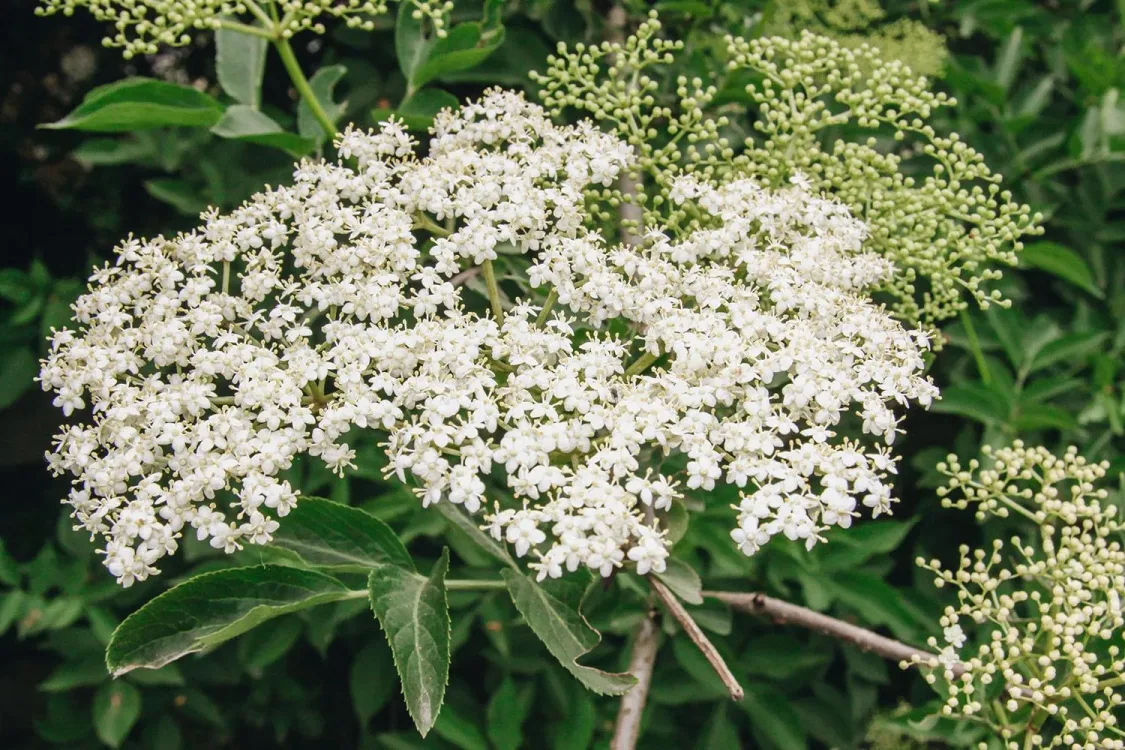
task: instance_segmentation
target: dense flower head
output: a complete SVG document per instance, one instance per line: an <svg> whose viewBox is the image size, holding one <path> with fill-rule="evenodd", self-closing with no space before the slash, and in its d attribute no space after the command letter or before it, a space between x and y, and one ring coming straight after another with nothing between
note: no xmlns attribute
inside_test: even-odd
<svg viewBox="0 0 1125 750"><path fill-rule="evenodd" d="M97 20L111 23L114 31L103 39L104 46L122 48L126 59L138 54L155 54L163 46L182 46L191 42L191 31L222 28L225 19L241 19L272 35L287 38L304 29L323 34L326 29L320 17L338 18L351 27L369 30L374 28L373 17L387 11L387 0L275 0L277 16L269 17L254 0L41 0L35 11L38 15L73 14L77 8L86 8ZM444 34L444 19L453 4L448 0L402 0L413 4L415 17L428 16L439 34Z"/></svg>
<svg viewBox="0 0 1125 750"><path fill-rule="evenodd" d="M706 229L675 238L654 229L634 245L605 241L587 207L592 189L613 183L636 156L628 144L584 122L563 128L517 94L492 90L479 102L437 116L428 155L415 157L416 142L394 121L374 133L349 130L337 140L341 163L303 162L292 186L267 190L231 214L206 213L201 228L181 236L122 244L116 263L97 271L75 309L79 329L56 331L40 379L66 413L91 409L87 422L66 427L49 459L53 470L75 476L69 501L82 528L105 539L107 567L124 584L147 577L187 532L228 551L268 541L300 497L280 475L300 453L316 457L341 474L356 462L350 435L375 430L387 452L387 474L413 486L423 504L450 502L463 507L545 577L583 566L608 575L626 563L642 574L663 569L668 552L660 515L687 489L710 490L723 481L744 489L733 539L749 555L776 533L813 544L830 525L848 526L861 505L879 513L889 510L890 443L898 430L894 407L912 400L927 403L936 391L921 375L926 336L905 329L864 293L893 271L889 262L861 249L868 230L835 201L815 196L800 183L769 191L746 179L719 187L689 178L676 182L674 199L712 217ZM490 283L491 310L462 282L480 266ZM524 286L493 276L502 258Z"/></svg>
<svg viewBox="0 0 1125 750"><path fill-rule="evenodd" d="M1125 747L1116 714L1124 701L1120 689L1125 682L1125 658L1119 649L1125 621L1121 606L1125 593L1125 553L1120 540L1122 525L1105 489L1095 486L1106 474L1107 464L1087 463L1072 446L1060 457L1041 447L1028 447L1018 441L1009 448L985 451L985 464L974 459L964 468L953 455L938 468L950 477L942 493L946 507L975 508L978 520L991 516L1022 521L1033 533L995 540L987 550L963 547L957 570L945 570L937 560L917 562L936 574L935 584L956 589L958 604L947 607L941 621L944 642L938 663L927 679L941 684L948 697L942 711L947 715L971 716L990 724L1012 750L1034 746L1075 750Z"/></svg>

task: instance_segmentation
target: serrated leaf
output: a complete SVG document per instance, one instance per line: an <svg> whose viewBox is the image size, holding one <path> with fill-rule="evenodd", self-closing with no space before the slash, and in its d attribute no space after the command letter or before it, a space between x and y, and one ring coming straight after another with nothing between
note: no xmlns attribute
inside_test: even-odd
<svg viewBox="0 0 1125 750"><path fill-rule="evenodd" d="M699 605L703 603L702 588L702 582L698 573L689 565L681 560L669 557L666 561L666 568L664 572L655 574L677 597L688 604Z"/></svg>
<svg viewBox="0 0 1125 750"><path fill-rule="evenodd" d="M361 727L365 727L371 718L381 710L391 696L396 680L393 656L386 643L379 639L373 639L359 653L353 661L349 673L349 682L352 704Z"/></svg>
<svg viewBox="0 0 1125 750"><path fill-rule="evenodd" d="M1070 248L1053 242L1045 241L1028 244L1019 255L1022 263L1052 274L1082 289L1098 298L1104 298L1104 293L1095 282L1092 271L1082 256Z"/></svg>
<svg viewBox="0 0 1125 750"><path fill-rule="evenodd" d="M451 628L444 580L449 566L449 549L445 549L428 577L389 563L379 564L369 576L369 594L372 608L384 631L392 651L408 710L420 734L425 737L434 725L440 712L448 679L450 658Z"/></svg>
<svg viewBox="0 0 1125 750"><path fill-rule="evenodd" d="M284 130L279 124L263 113L247 105L240 105L229 106L219 122L211 128L211 132L225 139L252 143L282 150L295 157L300 157L310 153L316 148L316 141Z"/></svg>
<svg viewBox="0 0 1125 750"><path fill-rule="evenodd" d="M264 73L268 40L262 37L221 27L215 31L216 59L216 74L220 85L226 93L241 104L256 109L260 106L261 90Z"/></svg>
<svg viewBox="0 0 1125 750"><path fill-rule="evenodd" d="M600 634L590 627L580 611L580 605L585 593L585 587L562 579L550 580L541 586L516 570L503 570L503 575L513 602L531 629L560 663L589 689L602 695L621 695L636 684L636 677L626 673L611 673L578 664L577 659L592 650L600 640Z"/></svg>
<svg viewBox="0 0 1125 750"><path fill-rule="evenodd" d="M332 123L336 123L343 114L347 103L337 103L334 99L334 88L347 72L344 65L331 65L320 68L310 79L309 85L316 99ZM318 144L323 143L328 135L310 107L302 100L298 106L297 117L298 131L301 137L309 139Z"/></svg>
<svg viewBox="0 0 1125 750"><path fill-rule="evenodd" d="M93 715L95 731L98 737L104 744L114 748L120 747L141 714L142 700L141 695L137 688L124 681L114 681L104 684L95 694L93 704Z"/></svg>
<svg viewBox="0 0 1125 750"><path fill-rule="evenodd" d="M302 497L275 533L269 546L286 550L310 566L334 570L366 573L378 565L389 563L414 571L412 559L400 540L389 526L362 510L317 497Z"/></svg>
<svg viewBox="0 0 1125 750"><path fill-rule="evenodd" d="M318 572L283 566L265 565L252 567L227 569L199 575L176 586L150 601L123 621L114 633L106 652L107 666L116 677L138 668L155 669L191 653L199 652L229 640L274 617L318 605L355 597L355 593L334 578Z"/></svg>
<svg viewBox="0 0 1125 750"><path fill-rule="evenodd" d="M212 97L191 87L137 76L96 88L89 93L78 107L61 120L39 126L48 129L68 129L97 132L122 132L170 126L211 127L220 120L224 107Z"/></svg>

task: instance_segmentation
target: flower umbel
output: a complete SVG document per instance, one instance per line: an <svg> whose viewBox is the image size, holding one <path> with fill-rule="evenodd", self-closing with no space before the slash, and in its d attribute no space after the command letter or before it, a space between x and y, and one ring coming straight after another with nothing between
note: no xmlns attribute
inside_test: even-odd
<svg viewBox="0 0 1125 750"><path fill-rule="evenodd" d="M830 525L848 526L861 505L881 514L890 508L888 448L898 429L893 407L936 395L922 373L926 336L906 330L864 293L892 273L891 264L861 248L867 229L840 204L811 194L799 184L769 191L746 179L719 187L687 177L674 184L674 200L706 219L706 228L674 236L653 230L637 245L605 241L587 203L635 159L630 145L585 123L561 128L519 95L493 90L481 101L437 116L428 154L422 159L400 124L386 123L378 134L349 130L336 143L343 163L304 162L292 186L268 190L228 216L209 212L200 230L174 238L125 242L115 265L99 270L75 308L80 331L57 331L41 379L67 414L92 406L92 422L67 428L50 458L52 469L76 476L70 499L81 527L106 539L107 565L124 585L151 575L189 529L223 550L267 542L299 497L279 475L299 453L314 456L341 474L356 461L346 436L368 429L384 437L388 474L413 485L422 503L451 502L483 516L486 527L546 578L583 566L607 575L627 563L643 572L663 570L668 551L659 517L686 489L710 490L722 481L744 489L733 539L749 555L776 533L813 544ZM475 265L485 271L491 304L450 280ZM882 447L843 434L871 435Z"/></svg>

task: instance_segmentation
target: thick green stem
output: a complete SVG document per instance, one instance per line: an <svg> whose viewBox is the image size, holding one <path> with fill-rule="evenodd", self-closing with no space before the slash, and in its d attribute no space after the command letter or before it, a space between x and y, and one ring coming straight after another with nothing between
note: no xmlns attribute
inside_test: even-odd
<svg viewBox="0 0 1125 750"><path fill-rule="evenodd" d="M414 215L413 223L415 228L427 231L437 237L447 237L452 234L452 231L439 225L435 222L426 214L420 212Z"/></svg>
<svg viewBox="0 0 1125 750"><path fill-rule="evenodd" d="M535 326L540 328L545 324L552 309L558 298L558 293L556 288L552 287L546 300L535 322Z"/></svg>
<svg viewBox="0 0 1125 750"><path fill-rule="evenodd" d="M986 385L991 384L991 374L976 332L975 327L967 310L962 310L960 315L963 326L982 381Z"/></svg>
<svg viewBox="0 0 1125 750"><path fill-rule="evenodd" d="M493 314L498 324L502 323L504 318L504 314L501 302L500 292L494 269L491 260L485 260L481 266L484 277Z"/></svg>
<svg viewBox="0 0 1125 750"><path fill-rule="evenodd" d="M303 100L326 133L330 138L334 138L337 133L337 129L317 98L299 65L293 50L288 40L284 38L278 37L274 39L274 44L295 87Z"/></svg>
<svg viewBox="0 0 1125 750"><path fill-rule="evenodd" d="M508 587L504 580L451 579L445 581L446 590L455 591L481 591L504 590Z"/></svg>
<svg viewBox="0 0 1125 750"><path fill-rule="evenodd" d="M628 377L632 377L642 373L658 359L658 356L645 352L625 370L624 376Z"/></svg>

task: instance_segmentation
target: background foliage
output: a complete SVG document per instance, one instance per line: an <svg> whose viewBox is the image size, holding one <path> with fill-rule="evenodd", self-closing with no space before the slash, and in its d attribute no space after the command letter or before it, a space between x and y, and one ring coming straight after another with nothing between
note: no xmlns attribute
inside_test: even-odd
<svg viewBox="0 0 1125 750"><path fill-rule="evenodd" d="M128 233L151 235L189 226L207 204L230 209L262 185L287 179L292 156L317 152L324 137L313 118L297 106L276 58L266 57L260 110L291 134L271 136L230 118L116 135L35 129L66 116L93 87L136 74L197 87L221 107L247 106L245 85L217 72L215 35L201 33L191 46L128 62L97 44L104 30L87 16L34 20L29 3L11 2L4 33L10 61L0 117L9 187L7 252L0 276L0 466L4 487L0 558L0 745L8 747L181 747L328 746L406 748L422 746L405 710L388 648L362 599L280 617L210 655L110 680L102 656L111 631L126 613L191 573L260 561L258 550L227 557L205 546L191 547L158 579L121 592L59 506L66 488L46 473L42 457L60 417L32 381L46 330L64 321L89 267ZM966 456L1019 437L1054 447L1076 444L1089 458L1110 460L1112 477L1125 470L1122 350L1125 346L1125 202L1125 57L1121 6L1107 1L947 0L884 5L885 15L864 18L889 40L905 18L920 22L943 38L948 50L936 86L960 100L943 122L980 150L1017 196L1047 216L1047 232L1026 249L1022 269L1007 273L1001 285L1013 307L973 311L945 329L949 341L932 369L944 399L929 412L909 416L895 519L863 522L810 552L777 539L749 560L729 544L729 519L699 505L675 555L694 564L710 587L767 591L919 644L934 633L943 598L912 562L918 555L954 560L957 546L1008 533L999 521L980 529L964 514L939 508L934 466L951 448ZM655 746L729 748L964 746L979 738L968 724L922 722L935 696L918 676L825 638L736 615L713 602L693 609L747 689L746 700L734 705L694 646L668 625L656 669L645 738ZM587 0L521 0L484 6L458 2L453 16L483 53L444 61L431 48L424 63L402 53L412 43L409 17L381 16L373 33L332 26L326 36L299 35L294 45L319 97L340 120L367 124L396 112L421 131L435 110L493 84L525 88L556 43L601 39L605 9ZM426 748L583 748L607 742L617 701L587 692L545 651L502 592L451 592L453 669L444 707ZM845 38L858 32L838 15L850 3L665 0L656 4L670 35L686 39L687 74L707 74L718 30L749 36L809 25ZM438 513L421 513L409 493L382 482L371 445L364 470L343 481L310 464L295 469L302 492L361 507L393 526L427 568L449 543L454 571L485 567L488 559ZM595 593L587 614L605 639L588 661L610 672L626 668L628 635L645 613L644 588L626 579L613 597ZM932 45L918 66L943 62ZM747 105L718 97L727 115ZM894 50L907 59L920 43Z"/></svg>

